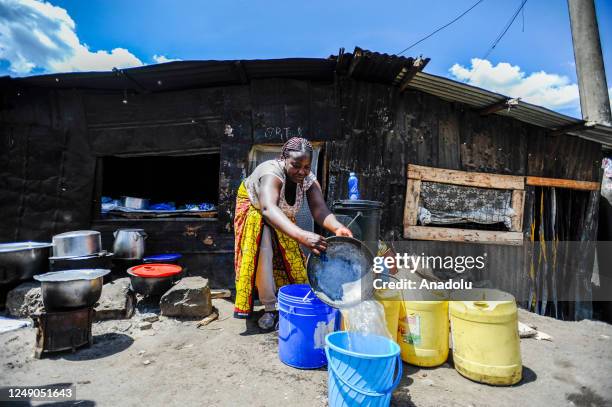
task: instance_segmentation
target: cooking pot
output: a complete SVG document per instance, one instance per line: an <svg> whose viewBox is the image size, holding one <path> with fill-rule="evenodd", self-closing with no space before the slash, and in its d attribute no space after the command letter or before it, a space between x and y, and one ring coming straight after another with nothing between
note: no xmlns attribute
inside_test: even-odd
<svg viewBox="0 0 612 407"><path fill-rule="evenodd" d="M44 306L47 311L58 311L69 309L87 307L93 307L100 297L103 285L103 277L111 271L107 269L80 269L78 270L69 270L45 273L45 274L34 276L35 279L41 282L41 289L43 302Z"/></svg>
<svg viewBox="0 0 612 407"><path fill-rule="evenodd" d="M171 264L144 264L132 267L127 270L127 274L130 276L131 290L144 296L161 296L173 286L174 282L179 279L183 269L180 266Z"/></svg>
<svg viewBox="0 0 612 407"><path fill-rule="evenodd" d="M142 259L145 251L145 240L147 235L143 229L119 229L114 232L115 241L114 239L113 251L116 258L125 259Z"/></svg>
<svg viewBox="0 0 612 407"><path fill-rule="evenodd" d="M92 230L81 230L77 231L72 231L63 233L53 236L53 257L62 257L60 258L87 256L101 252L101 237L100 232Z"/></svg>
<svg viewBox="0 0 612 407"><path fill-rule="evenodd" d="M121 206L132 209L139 209L144 210L148 209L149 205L149 199L134 197L125 196L121 197Z"/></svg>
<svg viewBox="0 0 612 407"><path fill-rule="evenodd" d="M110 269L112 265L112 259L113 253L110 253L103 251L94 255L74 257L49 257L49 265L50 271L70 270L79 269Z"/></svg>
<svg viewBox="0 0 612 407"><path fill-rule="evenodd" d="M365 243L353 238L340 236L334 236L326 239L328 245L326 251L319 256L312 253L308 256L306 265L308 281L315 295L323 302L335 308L349 308L365 300L372 299L374 292L373 280L374 276L372 268L374 256Z"/></svg>
<svg viewBox="0 0 612 407"><path fill-rule="evenodd" d="M22 242L6 243L0 244L0 284L10 284L22 280L27 280L31 278L36 274L48 272L51 243L35 242Z"/></svg>

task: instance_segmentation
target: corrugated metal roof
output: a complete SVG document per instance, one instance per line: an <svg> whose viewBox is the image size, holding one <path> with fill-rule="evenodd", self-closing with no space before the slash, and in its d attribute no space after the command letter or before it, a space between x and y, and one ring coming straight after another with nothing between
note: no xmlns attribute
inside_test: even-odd
<svg viewBox="0 0 612 407"><path fill-rule="evenodd" d="M397 85L401 85L407 75L411 77L415 72L423 69L429 61L429 59L418 60L411 57L405 57L393 55L366 50L356 47L352 53L344 53L342 48L337 59L337 64L336 71L340 74L347 75L357 80Z"/></svg>
<svg viewBox="0 0 612 407"><path fill-rule="evenodd" d="M505 102L510 97L438 76L422 72L418 72L407 87L439 97L444 100L462 103L476 109L483 109L497 103ZM501 115L509 117L531 124L549 129L556 129L583 123L584 121L558 113L543 107L520 101L510 109L502 109L495 113ZM579 131L569 131L566 133L600 143L612 148L612 127L598 124L585 130Z"/></svg>
<svg viewBox="0 0 612 407"><path fill-rule="evenodd" d="M292 59L205 61L179 61L113 71L97 72L79 72L41 75L17 78L11 78L17 85L62 88L72 88L106 90L129 90L153 92L185 89L189 88L241 84L253 79L266 78L289 78L328 81L333 81L336 60L315 58L290 58Z"/></svg>
<svg viewBox="0 0 612 407"><path fill-rule="evenodd" d="M428 59L418 61L412 58L378 53L356 47L353 53L344 53L342 48L338 55L327 58L298 58L263 60L187 61L179 61L106 72L84 72L42 75L18 78L0 78L14 86L33 86L106 90L132 90L150 92L166 91L200 87L243 84L252 79L271 78L288 78L324 81L333 81L334 74L349 75L354 79L402 86L407 78L414 76L408 84L408 88L415 89L449 101L462 103L476 109L481 109L509 99L509 97L459 82L419 71L427 64ZM548 129L556 129L584 123L580 120L541 107L521 101L510 110L504 109L495 113ZM612 148L612 126L596 125L586 130L566 132L572 135L591 140Z"/></svg>

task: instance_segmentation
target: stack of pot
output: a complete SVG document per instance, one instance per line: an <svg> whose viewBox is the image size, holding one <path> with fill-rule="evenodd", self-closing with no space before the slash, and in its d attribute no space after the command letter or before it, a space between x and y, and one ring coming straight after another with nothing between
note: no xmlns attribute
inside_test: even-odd
<svg viewBox="0 0 612 407"><path fill-rule="evenodd" d="M123 276L124 276L127 269L136 265L142 264L145 251L145 240L148 236L143 229L128 228L130 229L119 229L114 232L114 244L113 244L115 271Z"/></svg>
<svg viewBox="0 0 612 407"><path fill-rule="evenodd" d="M101 238L100 232L92 230L81 230L66 232L53 236L53 256L49 258L50 271L86 269L109 269L111 266L111 261L113 254L102 249Z"/></svg>

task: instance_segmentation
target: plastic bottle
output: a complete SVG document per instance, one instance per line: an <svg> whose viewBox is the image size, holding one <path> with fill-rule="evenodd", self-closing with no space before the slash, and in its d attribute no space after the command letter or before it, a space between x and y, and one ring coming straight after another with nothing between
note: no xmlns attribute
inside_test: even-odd
<svg viewBox="0 0 612 407"><path fill-rule="evenodd" d="M359 200L360 198L359 190L358 185L358 179L355 174L354 172L350 172L348 180L348 184L349 198L351 200Z"/></svg>

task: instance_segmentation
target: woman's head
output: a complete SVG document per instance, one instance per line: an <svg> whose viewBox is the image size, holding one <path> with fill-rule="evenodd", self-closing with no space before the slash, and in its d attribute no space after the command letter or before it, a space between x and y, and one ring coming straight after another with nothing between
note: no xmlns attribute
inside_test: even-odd
<svg viewBox="0 0 612 407"><path fill-rule="evenodd" d="M310 173L311 169L312 154L313 148L309 141L303 138L294 137L290 139L283 145L280 158L284 161L286 174L294 183L302 183L305 177Z"/></svg>

